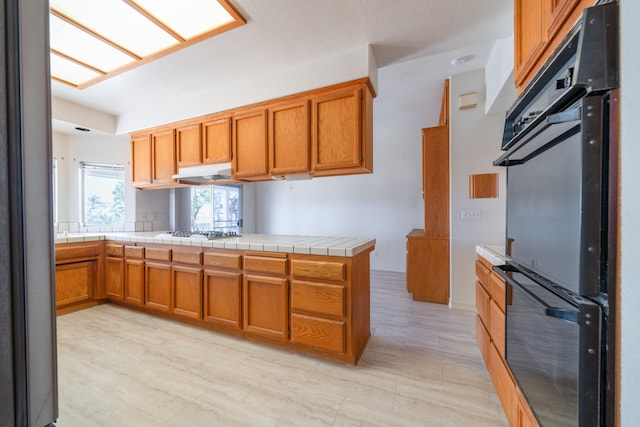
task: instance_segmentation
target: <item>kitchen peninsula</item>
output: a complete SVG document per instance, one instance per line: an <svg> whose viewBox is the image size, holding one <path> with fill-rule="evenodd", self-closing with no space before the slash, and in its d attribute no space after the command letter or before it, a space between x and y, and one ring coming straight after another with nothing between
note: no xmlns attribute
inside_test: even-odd
<svg viewBox="0 0 640 427"><path fill-rule="evenodd" d="M342 362L357 364L370 336L370 278L369 255L376 245L374 239L249 234L212 240L174 237L156 232L71 234L59 235L56 239L56 302L59 314L108 302L258 341Z"/></svg>

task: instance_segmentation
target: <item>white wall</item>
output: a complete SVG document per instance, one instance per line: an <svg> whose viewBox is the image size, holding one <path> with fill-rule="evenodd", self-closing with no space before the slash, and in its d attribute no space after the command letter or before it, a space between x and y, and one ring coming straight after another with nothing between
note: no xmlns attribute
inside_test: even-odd
<svg viewBox="0 0 640 427"><path fill-rule="evenodd" d="M73 135L53 132L53 156L57 159L58 177L58 222L81 222L80 213L80 162L85 161L89 162L118 163L125 165L125 221L129 222L138 221L152 221L154 230L169 229L169 190L140 191L131 188L130 153L130 144L128 135L117 136L89 135Z"/></svg>
<svg viewBox="0 0 640 427"><path fill-rule="evenodd" d="M621 111L621 240L620 262L621 320L621 427L637 425L640 418L640 406L637 401L640 390L640 304L640 223L638 216L640 209L640 132L640 123L638 119L640 108L640 83L638 79L638 70L640 70L640 28L637 23L640 18L640 2L628 0L620 2L621 30L621 85L623 89Z"/></svg>
<svg viewBox="0 0 640 427"><path fill-rule="evenodd" d="M451 201L451 305L455 307L465 307L470 308L475 306L475 245L482 244L504 246L505 232L505 214L506 172L504 168L492 166L492 162L501 154L500 147L504 123L504 114L500 113L485 115L483 106L485 97L483 69L451 77L451 117L450 183ZM499 173L499 197L492 199L469 199L469 174ZM458 107L458 95L476 92L478 97L478 107L461 111ZM480 209L482 218L478 220L461 220L462 209Z"/></svg>

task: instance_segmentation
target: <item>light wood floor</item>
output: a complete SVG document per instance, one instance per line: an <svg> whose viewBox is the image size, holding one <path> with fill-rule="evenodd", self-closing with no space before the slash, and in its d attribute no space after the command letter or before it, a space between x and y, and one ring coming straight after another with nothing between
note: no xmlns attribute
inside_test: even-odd
<svg viewBox="0 0 640 427"><path fill-rule="evenodd" d="M371 338L358 367L341 365L246 341L108 304L58 317L59 427L94 426L379 426L503 426L508 425L474 339L474 312L453 310L441 305L414 302L406 292L403 274L373 271L372 276Z"/></svg>

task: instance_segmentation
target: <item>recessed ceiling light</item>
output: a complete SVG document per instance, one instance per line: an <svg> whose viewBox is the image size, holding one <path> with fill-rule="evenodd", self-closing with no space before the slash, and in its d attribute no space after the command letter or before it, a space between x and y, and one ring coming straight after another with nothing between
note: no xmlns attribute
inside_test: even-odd
<svg viewBox="0 0 640 427"><path fill-rule="evenodd" d="M454 67L459 67L466 63L474 58L474 55L465 55L467 56L463 56L455 58L451 61L451 66Z"/></svg>
<svg viewBox="0 0 640 427"><path fill-rule="evenodd" d="M76 130L84 132L90 132L90 129L89 128L81 127L75 127Z"/></svg>

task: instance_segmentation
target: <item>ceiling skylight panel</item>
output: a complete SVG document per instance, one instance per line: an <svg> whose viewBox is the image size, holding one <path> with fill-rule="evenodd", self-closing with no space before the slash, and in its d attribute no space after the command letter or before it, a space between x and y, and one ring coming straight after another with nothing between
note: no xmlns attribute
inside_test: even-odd
<svg viewBox="0 0 640 427"><path fill-rule="evenodd" d="M201 34L211 31L223 25L234 21L234 17L216 0L131 0L171 28L184 38L189 39Z"/></svg>
<svg viewBox="0 0 640 427"><path fill-rule="evenodd" d="M88 80L92 79L101 75L95 71L77 64L67 59L52 53L50 60L51 72L52 77L74 85L78 85Z"/></svg>
<svg viewBox="0 0 640 427"><path fill-rule="evenodd" d="M177 40L146 18L133 8L121 0L104 0L98 1L76 0L50 0L51 8L57 10L76 22L118 45L141 57L151 54L177 44Z"/></svg>
<svg viewBox="0 0 640 427"><path fill-rule="evenodd" d="M52 49L60 52L83 63L88 64L103 71L109 71L125 65L133 61L134 58L115 48L82 30L81 30L53 15L50 15L50 44Z"/></svg>

